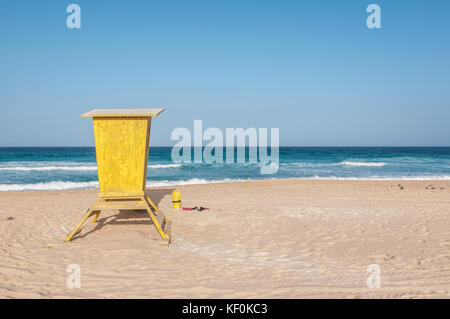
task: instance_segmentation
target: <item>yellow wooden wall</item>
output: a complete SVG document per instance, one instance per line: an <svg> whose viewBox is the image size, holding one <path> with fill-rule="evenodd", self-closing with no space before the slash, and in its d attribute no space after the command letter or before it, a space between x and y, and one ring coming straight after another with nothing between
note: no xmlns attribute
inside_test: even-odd
<svg viewBox="0 0 450 319"><path fill-rule="evenodd" d="M98 196L126 196L143 195L145 190L147 169L151 118L139 117L95 117L93 118L99 183L100 192Z"/></svg>

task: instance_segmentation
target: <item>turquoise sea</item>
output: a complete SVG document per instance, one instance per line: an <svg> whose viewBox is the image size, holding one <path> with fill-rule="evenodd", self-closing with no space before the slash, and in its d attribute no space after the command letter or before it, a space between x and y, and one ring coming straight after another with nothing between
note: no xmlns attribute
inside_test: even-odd
<svg viewBox="0 0 450 319"><path fill-rule="evenodd" d="M241 181L249 180L291 178L306 179L401 179L420 180L435 179L450 180L450 147L279 147L279 171L274 175L261 175L259 163L217 163L213 164L199 163L173 163L171 159L171 147L150 147L147 187L158 186ZM88 147L69 147L49 148L0 148L0 191L41 190L86 189L98 188L95 149Z"/></svg>

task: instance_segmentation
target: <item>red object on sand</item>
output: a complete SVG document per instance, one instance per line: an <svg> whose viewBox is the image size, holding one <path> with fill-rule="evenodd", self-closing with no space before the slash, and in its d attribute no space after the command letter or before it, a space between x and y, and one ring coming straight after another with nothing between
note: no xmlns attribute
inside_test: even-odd
<svg viewBox="0 0 450 319"><path fill-rule="evenodd" d="M186 211L199 210L197 211L209 210L209 208L203 207L192 207L194 208L183 207L182 209Z"/></svg>

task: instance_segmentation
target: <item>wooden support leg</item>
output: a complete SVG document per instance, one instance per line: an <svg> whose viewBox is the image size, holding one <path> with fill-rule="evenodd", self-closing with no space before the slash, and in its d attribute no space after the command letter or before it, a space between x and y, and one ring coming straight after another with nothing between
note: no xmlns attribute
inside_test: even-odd
<svg viewBox="0 0 450 319"><path fill-rule="evenodd" d="M159 212L159 208L157 206L151 199L147 194L145 197L145 198L148 204L150 204L156 212Z"/></svg>
<svg viewBox="0 0 450 319"><path fill-rule="evenodd" d="M144 199L146 201L147 207L146 209L149 215L163 240L164 240L169 244L171 240L171 235L170 226L169 222L162 212L158 212L157 207L151 200L148 196L145 196ZM156 207L158 215L155 215L153 211L152 212L152 207L154 208Z"/></svg>
<svg viewBox="0 0 450 319"><path fill-rule="evenodd" d="M97 211L95 214L95 215L93 219L92 223L95 224L99 216L101 211Z"/></svg>
<svg viewBox="0 0 450 319"><path fill-rule="evenodd" d="M97 210L94 210L90 208L77 225L71 233L66 237L64 241L70 241L74 235L76 235L84 222L93 214L96 214L101 212Z"/></svg>

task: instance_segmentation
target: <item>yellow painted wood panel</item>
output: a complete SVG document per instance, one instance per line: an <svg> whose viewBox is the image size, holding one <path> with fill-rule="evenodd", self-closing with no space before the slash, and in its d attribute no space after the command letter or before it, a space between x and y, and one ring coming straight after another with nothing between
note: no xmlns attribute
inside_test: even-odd
<svg viewBox="0 0 450 319"><path fill-rule="evenodd" d="M99 182L100 191L99 196L134 194L139 195L144 194L147 170L148 154L148 147L150 131L150 118L134 117L94 117L94 130Z"/></svg>

